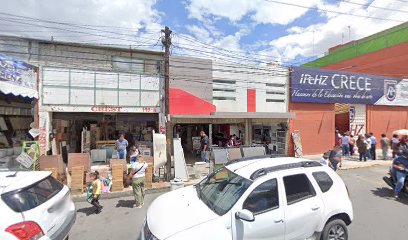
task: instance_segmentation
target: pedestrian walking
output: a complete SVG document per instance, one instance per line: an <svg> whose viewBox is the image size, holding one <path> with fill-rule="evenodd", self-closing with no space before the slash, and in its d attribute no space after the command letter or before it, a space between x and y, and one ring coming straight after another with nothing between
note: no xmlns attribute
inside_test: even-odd
<svg viewBox="0 0 408 240"><path fill-rule="evenodd" d="M388 156L388 150L390 146L390 141L386 136L386 134L383 134L382 133L380 142L383 156L383 160L387 160Z"/></svg>
<svg viewBox="0 0 408 240"><path fill-rule="evenodd" d="M350 138L346 132L343 137L342 136L342 142L342 152L343 156L349 156L349 148Z"/></svg>
<svg viewBox="0 0 408 240"><path fill-rule="evenodd" d="M329 158L331 151L328 151L324 153L320 161L321 164L325 166L327 166L331 168L333 168L330 161L329 162Z"/></svg>
<svg viewBox="0 0 408 240"><path fill-rule="evenodd" d="M99 172L97 171L93 172L91 172L90 175L92 179L92 182L90 188L92 194L91 194L90 198L90 202L95 208L95 213L98 214L100 213L103 207L100 205L99 200L100 196L102 192L102 183L100 179L99 178Z"/></svg>
<svg viewBox="0 0 408 240"><path fill-rule="evenodd" d="M336 145L330 153L329 158L330 163L334 171L337 171L339 163L340 165L342 160L342 156L341 151L342 153L342 148L340 146Z"/></svg>
<svg viewBox="0 0 408 240"><path fill-rule="evenodd" d="M207 135L206 135L204 131L202 131L200 132L201 138L201 160L208 163L210 162L209 159L209 139Z"/></svg>
<svg viewBox="0 0 408 240"><path fill-rule="evenodd" d="M372 159L371 152L371 139L369 134L366 134L365 137L366 146L367 150L367 159L370 160Z"/></svg>
<svg viewBox="0 0 408 240"><path fill-rule="evenodd" d="M135 200L134 208L141 208L144 204L144 195L145 177L145 173L148 166L148 164L144 161L140 155L139 155L137 159L137 161L132 164L132 170L129 176L132 177L132 187Z"/></svg>
<svg viewBox="0 0 408 240"><path fill-rule="evenodd" d="M127 150L126 150L129 144L127 140L124 138L124 134L120 134L118 140L116 140L116 147L115 145L117 152L117 158L120 159L126 159L127 155Z"/></svg>
<svg viewBox="0 0 408 240"><path fill-rule="evenodd" d="M371 158L372 160L376 160L376 150L377 140L373 133L370 133L371 147Z"/></svg>
<svg viewBox="0 0 408 240"><path fill-rule="evenodd" d="M341 146L342 140L342 136L337 129L335 132L335 145L337 146Z"/></svg>
<svg viewBox="0 0 408 240"><path fill-rule="evenodd" d="M395 198L398 198L401 191L404 186L405 180L408 175L407 168L408 170L408 150L406 149L401 152L401 156L397 157L393 162L393 167L395 171L396 175L396 184L394 190L394 194Z"/></svg>
<svg viewBox="0 0 408 240"><path fill-rule="evenodd" d="M355 144L355 140L353 135L351 133L350 135L350 139L349 146L350 156L353 156L355 152L354 150Z"/></svg>
<svg viewBox="0 0 408 240"><path fill-rule="evenodd" d="M397 155L398 151L398 146L399 142L398 135L396 134L394 134L391 140L392 156L393 160Z"/></svg>
<svg viewBox="0 0 408 240"><path fill-rule="evenodd" d="M356 144L358 149L359 157L359 161L367 161L367 143L364 136L363 135L359 135L358 140L357 139Z"/></svg>

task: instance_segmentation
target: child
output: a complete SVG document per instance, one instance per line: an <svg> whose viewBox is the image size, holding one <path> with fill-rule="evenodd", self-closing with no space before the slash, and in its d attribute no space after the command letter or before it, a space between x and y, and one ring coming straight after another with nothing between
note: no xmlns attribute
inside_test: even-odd
<svg viewBox="0 0 408 240"><path fill-rule="evenodd" d="M98 214L100 213L103 207L101 206L99 202L99 198L102 192L102 183L100 179L99 180L99 175L98 171L97 171L90 173L92 180L91 187L93 196L90 202L95 208L96 208L95 213Z"/></svg>
<svg viewBox="0 0 408 240"><path fill-rule="evenodd" d="M327 151L329 152L325 152L322 157L320 161L321 164L327 166L331 167L331 162L329 160L329 156L331 151Z"/></svg>

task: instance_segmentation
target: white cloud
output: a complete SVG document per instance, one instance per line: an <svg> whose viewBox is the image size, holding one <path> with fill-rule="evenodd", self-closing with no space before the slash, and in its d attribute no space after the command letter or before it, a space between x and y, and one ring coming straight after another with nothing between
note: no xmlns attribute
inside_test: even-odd
<svg viewBox="0 0 408 240"><path fill-rule="evenodd" d="M277 39L271 41L269 51L276 53L277 50L281 55L289 60L298 57L311 57L326 52L329 48L349 41L349 30L348 26L350 26L350 40L356 40L371 35L399 24L400 22L386 21L368 18L356 17L333 13L327 13L328 19L326 23L320 23L311 25L305 28L297 27L293 27L287 30L288 34ZM341 12L345 12L357 15L370 16L381 18L396 19L402 21L408 19L408 13L384 10L370 7L375 6L398 9L404 11L408 11L408 4L403 5L399 4L395 5L395 2L391 0L375 0L366 8L362 6L349 4L342 2L338 5L320 5L320 8L330 10ZM359 3L365 4L368 1L360 1ZM352 2L358 2L355 0Z"/></svg>
<svg viewBox="0 0 408 240"><path fill-rule="evenodd" d="M189 17L203 20L210 16L217 16L226 18L233 22L241 20L244 16L249 15L254 22L266 24L278 24L285 25L304 15L309 10L306 8L299 8L288 5L271 2L264 0L189 0L187 8L189 12ZM307 1L301 0L279 0L285 3L289 3L303 5L307 7L315 6L316 4L320 3L320 0L311 0Z"/></svg>
<svg viewBox="0 0 408 240"><path fill-rule="evenodd" d="M50 39L52 35L55 40L68 41L119 44L130 44L135 45L146 42L151 38L152 42L156 42L159 36L160 22L161 14L154 7L157 0L74 0L64 1L44 0L40 1L30 0L14 0L2 5L1 12L58 22L64 22L85 25L89 27L74 27L65 25L46 23L34 20L19 19L17 22L9 16L0 15L2 19L6 17L8 21L0 20L0 31L4 34L11 34L29 37L42 38ZM141 35L137 33L140 29L144 29L146 33ZM95 27L95 25L100 26L106 27Z"/></svg>

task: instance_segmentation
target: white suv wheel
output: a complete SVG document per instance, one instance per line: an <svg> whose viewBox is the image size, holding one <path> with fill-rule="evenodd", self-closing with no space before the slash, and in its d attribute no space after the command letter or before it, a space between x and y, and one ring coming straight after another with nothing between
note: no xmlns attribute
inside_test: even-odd
<svg viewBox="0 0 408 240"><path fill-rule="evenodd" d="M335 219L335 220L330 221L325 227L323 231L322 238L322 240L348 240L348 232L347 227L343 220L339 219Z"/></svg>

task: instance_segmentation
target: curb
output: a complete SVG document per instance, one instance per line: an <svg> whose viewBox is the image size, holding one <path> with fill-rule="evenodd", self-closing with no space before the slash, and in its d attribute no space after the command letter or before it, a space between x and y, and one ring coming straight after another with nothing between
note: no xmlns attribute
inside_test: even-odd
<svg viewBox="0 0 408 240"><path fill-rule="evenodd" d="M350 170L364 168L372 167L381 166L386 166L391 164L389 163L383 163L385 164L379 163L374 163L376 164L366 165L358 166L354 166L338 169L341 170Z"/></svg>
<svg viewBox="0 0 408 240"><path fill-rule="evenodd" d="M126 190L119 192L117 192L103 193L101 196L102 199L112 199L117 198L128 197L133 196L133 191L131 188L130 190ZM164 188L147 189L145 190L145 194L165 193L166 192L170 191L170 187L162 187ZM72 195L71 197L74 203L75 202L86 202L86 193L82 193L84 194L80 194Z"/></svg>

